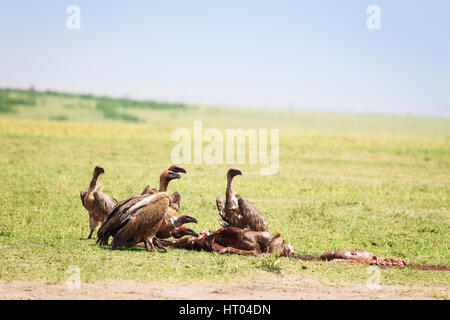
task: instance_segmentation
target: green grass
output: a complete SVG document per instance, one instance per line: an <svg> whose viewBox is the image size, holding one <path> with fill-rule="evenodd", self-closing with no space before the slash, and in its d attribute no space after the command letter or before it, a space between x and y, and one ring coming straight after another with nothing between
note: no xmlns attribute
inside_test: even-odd
<svg viewBox="0 0 450 320"><path fill-rule="evenodd" d="M66 280L68 265L80 266L82 280L111 279L159 280L212 280L250 278L273 274L293 274L336 282L365 282L370 276L365 265L302 261L274 256L262 258L168 249L168 254L149 253L140 248L114 251L96 246L94 240L83 240L89 233L87 213L81 205L78 192L88 186L93 167L98 164L105 166L106 174L100 178L105 191L119 199L140 193L146 184L156 185L160 173L171 164L170 153L176 142L169 140L173 130L182 127L192 130L193 120L204 120L203 127L234 128L243 127L266 128L280 128L280 172L272 176L260 176L260 166L238 165L244 176L236 178L235 187L238 192L252 201L266 217L272 232L279 232L302 254L318 255L325 250L343 248L363 248L385 257L403 258L409 263L449 266L450 192L450 121L445 119L431 119L316 113L287 110L268 110L185 106L165 107L159 104L154 108L140 106L141 102L131 103L109 102L115 111L137 117L139 122L131 122L106 116L96 108L101 98L52 93L33 93L36 104L17 103L28 94L8 94L10 112L0 116L0 279L43 279L51 281ZM194 226L195 230L218 229L215 197L224 194L227 165L203 165L185 164L188 174L170 184L170 191L179 190L182 195L181 212L187 212L198 218L199 224ZM449 285L449 272L391 268L381 270L382 283Z"/></svg>

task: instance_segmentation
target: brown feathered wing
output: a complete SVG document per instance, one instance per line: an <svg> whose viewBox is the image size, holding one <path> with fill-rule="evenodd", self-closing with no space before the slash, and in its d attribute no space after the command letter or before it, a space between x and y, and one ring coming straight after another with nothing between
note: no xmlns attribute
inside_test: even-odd
<svg viewBox="0 0 450 320"><path fill-rule="evenodd" d="M94 193L94 197L98 204L97 203L98 208L104 212L108 213L116 206L118 202L116 199L100 190L101 191L95 191Z"/></svg>
<svg viewBox="0 0 450 320"><path fill-rule="evenodd" d="M116 205L110 213L107 219L97 232L97 243L103 245L108 243L109 237L114 237L112 247L114 249L123 244L132 241L143 240L147 237L154 236L159 226L170 203L170 198L166 192L154 194L147 194L129 198L122 201Z"/></svg>
<svg viewBox="0 0 450 320"><path fill-rule="evenodd" d="M262 214L261 214L251 202L242 197L241 196L238 200L239 209L242 216L249 229L255 231L266 231L268 230L266 221Z"/></svg>
<svg viewBox="0 0 450 320"><path fill-rule="evenodd" d="M217 197L216 200L216 202L218 213L221 219L219 220L219 224L224 228L229 226L229 222L227 220L224 212L225 208L225 201L223 198L219 197Z"/></svg>
<svg viewBox="0 0 450 320"><path fill-rule="evenodd" d="M87 194L87 191L81 191L80 194L80 196L83 207L85 206L85 204L84 200Z"/></svg>
<svg viewBox="0 0 450 320"><path fill-rule="evenodd" d="M149 194L153 194L158 192L156 188L151 186L152 185L147 185L143 191L142 191L141 195Z"/></svg>
<svg viewBox="0 0 450 320"><path fill-rule="evenodd" d="M170 207L177 212L178 212L181 205L181 196L179 192L177 191L176 191L170 196L171 202L171 203Z"/></svg>

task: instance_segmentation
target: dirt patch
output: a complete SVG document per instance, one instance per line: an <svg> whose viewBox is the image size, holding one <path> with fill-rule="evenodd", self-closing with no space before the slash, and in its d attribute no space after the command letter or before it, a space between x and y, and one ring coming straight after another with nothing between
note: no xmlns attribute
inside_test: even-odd
<svg viewBox="0 0 450 320"><path fill-rule="evenodd" d="M397 285L381 285L380 289L371 289L364 284L350 285L333 285L310 279L301 279L293 277L287 277L269 276L269 277L252 281L241 281L233 283L222 283L201 281L195 282L166 283L160 282L138 282L130 280L109 280L89 282L83 282L80 289L72 289L63 282L57 283L48 283L41 281L21 281L17 280L0 282L0 299L199 299L203 300L216 299L277 299L288 300L311 299L433 299L449 296L450 287L425 287Z"/></svg>

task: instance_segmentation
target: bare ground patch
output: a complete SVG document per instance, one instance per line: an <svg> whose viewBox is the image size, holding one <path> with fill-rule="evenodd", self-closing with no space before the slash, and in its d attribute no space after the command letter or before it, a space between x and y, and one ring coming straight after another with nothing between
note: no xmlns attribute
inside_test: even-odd
<svg viewBox="0 0 450 320"><path fill-rule="evenodd" d="M370 289L364 284L353 284L337 285L310 279L304 279L287 276L281 277L270 275L271 276L251 281L240 281L224 283L203 281L193 282L139 282L131 280L108 280L88 282L83 282L80 289L70 289L64 282L52 283L41 281L28 281L16 280L0 282L0 299L136 299L199 299L203 300L216 299L275 299L289 300L312 299L425 299L448 298L450 291L449 287L437 287L393 285L381 285L380 289Z"/></svg>

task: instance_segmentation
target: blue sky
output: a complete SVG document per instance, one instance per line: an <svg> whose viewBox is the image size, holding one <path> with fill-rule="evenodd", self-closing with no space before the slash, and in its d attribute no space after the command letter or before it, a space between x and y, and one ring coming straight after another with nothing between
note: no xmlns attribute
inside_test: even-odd
<svg viewBox="0 0 450 320"><path fill-rule="evenodd" d="M324 110L366 113L402 114L450 117L450 1L359 0L325 1L190 0L138 1L41 1L1 0L0 5L0 86L46 89L183 102L244 106L293 107L312 110ZM68 30L66 9L72 3L81 8L81 30ZM369 30L366 26L368 5L378 5L381 10L381 30Z"/></svg>

